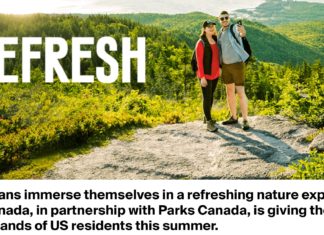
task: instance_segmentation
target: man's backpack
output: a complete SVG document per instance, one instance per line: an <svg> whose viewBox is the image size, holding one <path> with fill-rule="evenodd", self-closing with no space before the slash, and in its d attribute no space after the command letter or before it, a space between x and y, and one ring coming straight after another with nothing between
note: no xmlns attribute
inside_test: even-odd
<svg viewBox="0 0 324 235"><path fill-rule="evenodd" d="M196 50L197 46L200 41L204 44L202 45L205 46L205 44L203 40L201 39L199 39L199 40L196 44L195 48L192 55L191 62L191 67L193 72L196 72L198 69L197 61L196 56Z"/></svg>
<svg viewBox="0 0 324 235"><path fill-rule="evenodd" d="M251 59L252 53L252 51L249 43L246 37L242 37L243 47L245 51L249 54L249 59L248 57L247 61ZM233 23L230 27L230 30L233 37L239 45L241 45L239 41L235 35L234 31L233 30L234 25Z"/></svg>

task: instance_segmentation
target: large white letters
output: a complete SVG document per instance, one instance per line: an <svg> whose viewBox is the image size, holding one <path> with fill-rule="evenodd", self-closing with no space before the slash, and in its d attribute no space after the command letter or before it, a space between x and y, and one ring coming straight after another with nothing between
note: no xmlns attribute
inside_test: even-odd
<svg viewBox="0 0 324 235"><path fill-rule="evenodd" d="M0 37L0 83L17 83L18 81L18 76L16 75L5 75L5 58L15 58L15 51L5 51L5 45L13 45L18 44L18 38L16 37L11 37L3 38L5 37Z"/></svg>
<svg viewBox="0 0 324 235"><path fill-rule="evenodd" d="M56 72L58 79L62 82L67 83L71 81L75 83L93 83L95 75L101 83L113 83L118 79L119 71L119 66L117 60L110 55L109 51L117 51L118 47L116 40L112 37L106 36L99 39L96 46L96 53L101 60L108 65L110 74L106 75L104 66L94 68L97 74L89 75L81 74L81 68L82 60L87 59L91 59L92 55L90 50L85 50L83 46L90 46L94 45L94 37L72 37L72 61L71 65L72 79L68 78L60 62L63 59L67 56L69 48L65 39L58 37L49 37L45 38L45 83L52 83L54 80L54 72ZM137 38L137 50L131 50L131 39L125 36L122 40L122 83L130 83L131 79L131 59L137 59L137 82L141 83L145 83L146 59L145 37L141 37ZM41 51L32 51L32 45L42 45L42 37L23 37L22 40L22 82L27 83L31 82L31 59L41 59ZM16 59L16 51L8 49L5 51L6 45L18 45L18 37L0 37L0 83L18 83L18 75L5 75L6 69L5 63L6 59ZM108 51L105 51L108 46Z"/></svg>
<svg viewBox="0 0 324 235"><path fill-rule="evenodd" d="M122 63L123 69L122 80L125 84L130 82L130 76L131 72L130 70L131 62L131 58L138 58L137 65L138 76L137 80L140 84L145 82L145 60L146 56L145 49L145 38L141 37L140 37L138 38L137 39L137 51L131 51L131 47L130 38L123 38L122 41L123 46L122 51L122 56L123 58Z"/></svg>
<svg viewBox="0 0 324 235"><path fill-rule="evenodd" d="M116 60L113 57L106 53L105 49L105 45L109 45L110 52L111 51L117 51L117 44L115 40L111 37L104 37L100 39L99 40L97 44L97 53L99 57L100 58L105 62L110 65L110 74L109 76L105 75L104 68L105 67L97 67L96 70L96 74L99 81L105 83L112 83L116 81L118 77L118 64Z"/></svg>
<svg viewBox="0 0 324 235"><path fill-rule="evenodd" d="M52 83L54 78L54 70L57 74L57 75L61 82L69 82L67 76L58 60L64 58L66 55L68 51L68 46L66 41L62 38L46 38L45 43L45 52L46 56L45 60L45 82L50 83ZM59 48L58 52L54 52L54 47L56 44Z"/></svg>
<svg viewBox="0 0 324 235"><path fill-rule="evenodd" d="M40 59L41 57L41 55L39 51L31 51L31 45L41 45L42 43L42 38L38 37L24 37L22 40L22 81L25 83L29 83L30 81L30 75L31 59Z"/></svg>

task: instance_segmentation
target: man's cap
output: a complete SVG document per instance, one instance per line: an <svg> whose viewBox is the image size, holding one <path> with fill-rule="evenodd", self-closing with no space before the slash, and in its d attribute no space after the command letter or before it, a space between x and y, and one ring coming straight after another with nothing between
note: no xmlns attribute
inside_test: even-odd
<svg viewBox="0 0 324 235"><path fill-rule="evenodd" d="M208 20L203 23L203 28L205 28L210 25L216 25L216 23L212 21Z"/></svg>

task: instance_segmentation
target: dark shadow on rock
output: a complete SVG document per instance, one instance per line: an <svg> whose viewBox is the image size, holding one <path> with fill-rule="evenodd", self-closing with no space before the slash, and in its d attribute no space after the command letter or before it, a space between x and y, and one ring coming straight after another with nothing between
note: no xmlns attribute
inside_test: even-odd
<svg viewBox="0 0 324 235"><path fill-rule="evenodd" d="M308 154L302 154L293 149L288 145L284 142L276 137L272 134L266 131L255 129L251 129L248 131L264 141L264 143L260 141L250 138L242 133L234 132L227 128L223 126L219 126L219 131L217 134L228 142L221 146L239 146L245 149L245 150L269 163L275 163L283 166L287 166L291 162L304 157ZM279 159L275 156L279 153L290 159L284 161ZM281 148L278 148L278 144L280 144Z"/></svg>
<svg viewBox="0 0 324 235"><path fill-rule="evenodd" d="M306 153L300 153L298 152L279 138L278 138L273 134L270 132L263 130L256 129L252 129L252 133L258 137L266 142L268 142L268 144L273 145L269 140L273 139L277 142L281 142L280 143L282 146L283 152L285 153L289 152L289 154L291 158L291 162L301 159L305 158L309 155ZM302 144L300 141L298 142L301 144ZM275 147L276 149L276 146L272 146ZM294 132L296 131L295 129Z"/></svg>

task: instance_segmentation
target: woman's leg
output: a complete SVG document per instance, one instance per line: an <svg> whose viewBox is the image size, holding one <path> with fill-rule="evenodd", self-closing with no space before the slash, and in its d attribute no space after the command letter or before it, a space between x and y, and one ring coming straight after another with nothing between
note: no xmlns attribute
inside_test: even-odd
<svg viewBox="0 0 324 235"><path fill-rule="evenodd" d="M212 119L211 116L211 108L213 100L213 95L212 97L213 89L213 85L211 80L207 80L208 84L206 87L202 87L203 99L203 108L205 116L207 121L210 121Z"/></svg>
<svg viewBox="0 0 324 235"><path fill-rule="evenodd" d="M211 106L212 108L214 95L218 82L218 79L216 79L211 81L212 83L212 93Z"/></svg>

